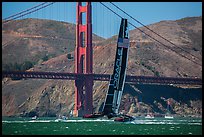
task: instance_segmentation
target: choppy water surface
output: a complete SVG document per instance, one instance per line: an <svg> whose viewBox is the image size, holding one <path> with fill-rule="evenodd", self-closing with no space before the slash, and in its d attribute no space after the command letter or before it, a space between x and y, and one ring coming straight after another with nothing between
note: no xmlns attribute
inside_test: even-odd
<svg viewBox="0 0 204 137"><path fill-rule="evenodd" d="M120 122L114 122L113 120L103 119L89 119L75 118L67 120L62 121L58 121L54 118L39 118L36 120L32 120L29 118L2 118L2 133L3 135L7 134L11 134L16 135L14 134L29 135L36 134L45 135L52 135L56 134L61 135L65 134L80 135L92 135L90 134L97 135L123 135L121 134L128 135L176 135L202 135L202 118L173 118L175 119L156 118L152 119L138 118L135 121L122 123Z"/></svg>

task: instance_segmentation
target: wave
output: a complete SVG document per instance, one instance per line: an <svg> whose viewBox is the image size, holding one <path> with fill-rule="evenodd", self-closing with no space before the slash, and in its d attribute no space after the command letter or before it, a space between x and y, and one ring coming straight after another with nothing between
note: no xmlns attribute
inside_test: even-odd
<svg viewBox="0 0 204 137"><path fill-rule="evenodd" d="M179 120L171 119L173 120L159 119L150 119L152 120L146 119L144 120L140 119L136 119L136 120L128 122L124 122L127 124L165 124L176 125L180 124L193 125L202 125L202 120ZM29 123L27 122L33 123L31 122L35 123L58 122L114 122L114 120L110 119L72 119L64 120L60 119L44 120L36 119L38 120L12 120L14 121L3 120L2 123Z"/></svg>
<svg viewBox="0 0 204 137"><path fill-rule="evenodd" d="M135 120L127 123L136 124L161 124L176 125L180 124L193 125L202 125L202 123L199 119L199 121L195 121L194 119L194 121L190 121L176 120Z"/></svg>
<svg viewBox="0 0 204 137"><path fill-rule="evenodd" d="M1 122L6 123L23 123L34 122L39 123L37 122L41 123L40 122L44 123L49 122L106 122L104 121L109 122L113 121L115 120L100 119L79 119L73 120L75 119L67 120L57 119L55 120L29 120L25 121L27 120L22 121L16 120L18 121L10 121L4 120Z"/></svg>

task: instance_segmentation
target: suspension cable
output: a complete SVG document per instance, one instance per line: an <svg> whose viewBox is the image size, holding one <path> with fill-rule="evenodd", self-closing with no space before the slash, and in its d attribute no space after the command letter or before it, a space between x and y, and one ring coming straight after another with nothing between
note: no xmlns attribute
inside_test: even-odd
<svg viewBox="0 0 204 137"><path fill-rule="evenodd" d="M202 65L194 61L179 53L173 49L164 44L151 36L140 29L131 23L129 21L130 26L131 25L140 31L148 36L152 39L156 41L162 45L168 48L181 56L191 61L200 66L202 66ZM112 12L121 18L123 17L121 16L105 5L101 2L100 3Z"/></svg>
<svg viewBox="0 0 204 137"><path fill-rule="evenodd" d="M29 12L22 15L20 15L16 17L15 17L12 19L4 21L2 24L4 24L19 18L32 13L44 8L53 4L54 3L56 2L53 2L49 4L34 10Z"/></svg>
<svg viewBox="0 0 204 137"><path fill-rule="evenodd" d="M155 34L168 42L177 47L185 52L189 54L195 58L198 58L196 59L201 60L199 58L187 51L173 43L159 34L154 31L148 27L146 26L142 23L131 16L126 12L116 5L114 3L110 2L110 3L120 10L128 16L143 26L147 29L154 33Z"/></svg>
<svg viewBox="0 0 204 137"><path fill-rule="evenodd" d="M23 13L26 12L27 12L33 9L43 5L47 3L48 2L43 2L45 3L42 3L29 9L27 9L23 11L8 17L3 19L4 20L8 20L8 19Z"/></svg>

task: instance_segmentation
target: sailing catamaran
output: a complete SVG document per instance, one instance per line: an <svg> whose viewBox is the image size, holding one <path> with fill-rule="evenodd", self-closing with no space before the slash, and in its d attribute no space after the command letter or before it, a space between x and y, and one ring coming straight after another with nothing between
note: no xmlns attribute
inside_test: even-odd
<svg viewBox="0 0 204 137"><path fill-rule="evenodd" d="M111 78L109 85L109 88L106 95L105 102L103 106L102 112L98 113L84 115L83 117L86 118L94 118L101 117L105 115L109 118L116 117L115 121L120 121L124 122L125 121L130 121L135 119L133 117L121 114L119 114L119 108L123 91L125 81L127 64L128 62L129 40L128 29L128 24L127 19L122 18L120 27L117 45L115 60L113 75L112 73Z"/></svg>

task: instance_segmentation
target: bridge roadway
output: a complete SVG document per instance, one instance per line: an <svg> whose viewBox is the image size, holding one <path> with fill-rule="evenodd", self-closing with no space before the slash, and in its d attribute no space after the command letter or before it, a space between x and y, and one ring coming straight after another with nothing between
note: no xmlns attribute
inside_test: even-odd
<svg viewBox="0 0 204 137"><path fill-rule="evenodd" d="M83 74L71 73L47 72L43 72L27 71L23 72L19 71L2 71L2 78L6 77L15 78L27 78L46 79L62 79L75 80L79 79L84 80L89 77L89 78L91 77L94 79L92 80L105 81L109 81L111 75L109 74ZM127 75L126 78L126 83L139 84L137 83L150 84L176 84L195 85L202 85L202 79L196 78L185 78L167 77L163 77L145 76L131 76Z"/></svg>

